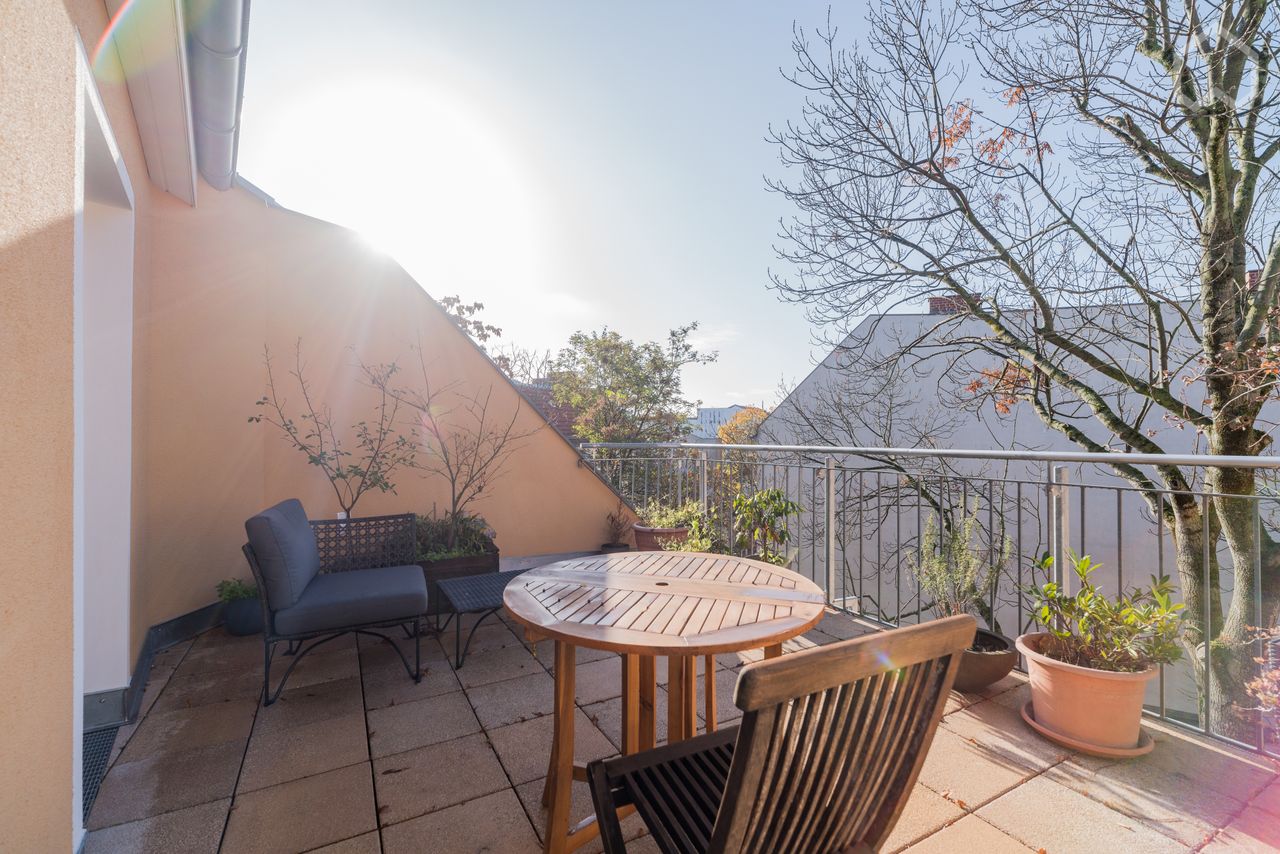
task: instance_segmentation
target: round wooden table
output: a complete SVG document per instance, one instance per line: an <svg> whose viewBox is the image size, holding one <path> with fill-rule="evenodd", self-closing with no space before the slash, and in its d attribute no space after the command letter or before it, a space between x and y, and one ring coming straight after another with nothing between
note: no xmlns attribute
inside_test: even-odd
<svg viewBox="0 0 1280 854"><path fill-rule="evenodd" d="M555 643L554 736L542 803L549 809L544 848L548 852L570 851L599 834L593 819L570 830L568 824L572 781L585 779L585 767L573 765L576 649L577 645L620 653L623 712L623 754L655 746L656 657L668 659L668 741L692 737L696 731L696 657L707 656L704 678L705 716L709 732L716 726L714 654L764 648L766 659L780 655L782 642L801 634L820 622L824 607L823 592L812 582L794 572L760 561L721 555L662 551L618 553L558 562L527 571L506 586L504 606L532 639L551 638Z"/></svg>

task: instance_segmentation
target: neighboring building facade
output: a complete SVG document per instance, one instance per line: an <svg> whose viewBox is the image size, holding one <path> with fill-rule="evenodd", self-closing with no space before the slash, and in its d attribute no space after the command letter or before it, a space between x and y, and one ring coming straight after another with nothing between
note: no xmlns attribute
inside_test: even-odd
<svg viewBox="0 0 1280 854"><path fill-rule="evenodd" d="M749 407L737 404L723 407L699 407L696 416L688 420L690 432L686 441L698 443L719 443L718 432L719 428L729 421L738 413Z"/></svg>
<svg viewBox="0 0 1280 854"><path fill-rule="evenodd" d="M445 379L469 390L490 390L495 415L520 408L517 427L534 433L511 459L500 482L476 508L494 525L504 554L525 555L595 549L617 498L521 395L406 272L345 229L282 209L235 176L235 152L248 8L247 0L135 0L116 20L147 19L147 27L106 29L124 0L17 0L6 5L0 51L0 263L0 387L6 403L0 411L0 498L7 510L5 547L0 554L0 680L16 689L2 716L6 737L0 741L0 820L5 851L75 850L81 840L81 749L84 724L116 717L141 695L138 667L151 627L210 614L218 580L249 575L240 551L245 518L282 498L299 497L313 516L331 516L338 509L324 477L266 425L246 423L264 389L263 346L285 363L301 338L313 393L348 423L365 416L375 402L351 356L373 363L410 359L415 341L427 342L426 361ZM359 514L420 511L448 503L443 484L405 473L394 492L362 498Z"/></svg>

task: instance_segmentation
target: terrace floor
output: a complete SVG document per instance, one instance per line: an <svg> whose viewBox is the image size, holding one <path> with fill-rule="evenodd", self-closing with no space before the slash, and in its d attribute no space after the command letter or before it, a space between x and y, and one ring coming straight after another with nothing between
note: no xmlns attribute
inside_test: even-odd
<svg viewBox="0 0 1280 854"><path fill-rule="evenodd" d="M478 632L465 666L456 673L438 640L423 639L425 677L415 686L386 643L346 637L302 660L278 704L260 708L261 641L213 631L160 653L152 666L140 722L119 731L109 769L89 819L85 851L182 852L531 852L539 850L544 814L538 802L551 738L552 683L550 646L541 643L534 656L507 624L492 617ZM1080 852L1273 851L1280 847L1280 785L1276 765L1148 723L1157 749L1143 759L1117 763L1076 755L1036 736L1018 716L1028 688L1013 676L979 696L954 694L915 791L886 849L914 852ZM577 757L585 761L617 753L620 723L619 666L610 654L579 650ZM834 612L790 649L853 636L870 630ZM731 689L745 655L720 656L718 677L723 723L735 717ZM624 824L634 852L657 851L634 815ZM585 786L576 784L574 821L591 811ZM666 715L660 690L659 721ZM581 850L598 852L598 840Z"/></svg>

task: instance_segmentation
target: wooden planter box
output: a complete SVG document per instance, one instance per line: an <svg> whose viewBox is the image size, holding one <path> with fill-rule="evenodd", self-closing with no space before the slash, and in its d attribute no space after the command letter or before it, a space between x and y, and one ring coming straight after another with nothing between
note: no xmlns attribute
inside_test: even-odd
<svg viewBox="0 0 1280 854"><path fill-rule="evenodd" d="M497 572L499 568L499 551L496 547L493 551L478 555L470 555L434 561L421 561L417 563L423 570L428 590L428 615L434 616L449 613L437 583L442 580L479 574Z"/></svg>

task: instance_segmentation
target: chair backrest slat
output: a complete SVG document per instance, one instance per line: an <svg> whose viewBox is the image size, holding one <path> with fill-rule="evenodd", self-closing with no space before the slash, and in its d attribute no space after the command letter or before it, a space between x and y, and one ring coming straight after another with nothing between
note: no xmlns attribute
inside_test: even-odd
<svg viewBox="0 0 1280 854"><path fill-rule="evenodd" d="M943 710L961 652L971 644L976 626L971 617L956 617L830 645L747 666L740 677L734 699L744 713L728 780L708 850L717 852L840 851L860 843L876 849L889 834L915 782Z"/></svg>

